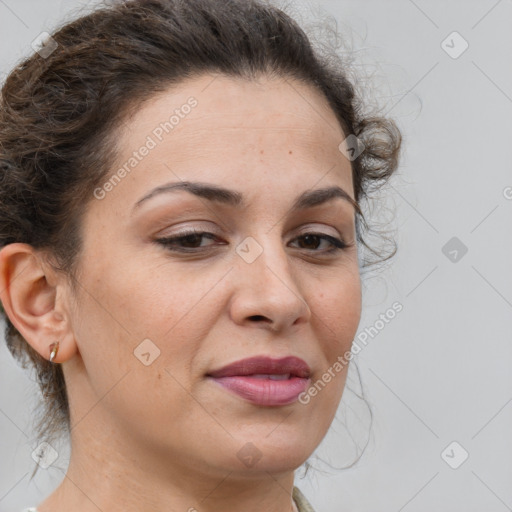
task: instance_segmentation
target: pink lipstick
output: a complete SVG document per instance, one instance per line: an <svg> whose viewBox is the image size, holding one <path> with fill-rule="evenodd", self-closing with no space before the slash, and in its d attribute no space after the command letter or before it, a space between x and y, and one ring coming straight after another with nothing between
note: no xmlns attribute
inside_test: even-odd
<svg viewBox="0 0 512 512"><path fill-rule="evenodd" d="M296 401L299 395L306 390L309 383L310 369L306 362L299 358L293 356L277 359L265 356L260 356L237 361L207 374L211 379L230 391L256 405L271 406L278 406L290 404Z"/></svg>

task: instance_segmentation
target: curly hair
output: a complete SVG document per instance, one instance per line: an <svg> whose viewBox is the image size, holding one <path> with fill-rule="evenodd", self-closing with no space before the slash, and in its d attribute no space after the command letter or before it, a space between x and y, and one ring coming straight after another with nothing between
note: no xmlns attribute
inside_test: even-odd
<svg viewBox="0 0 512 512"><path fill-rule="evenodd" d="M391 258L396 252L396 246L385 256L367 244L365 236L371 230L358 204L389 180L398 165L401 142L400 130L392 119L369 113L348 72L348 65L331 44L315 46L297 21L278 7L263 0L127 0L99 6L90 13L64 25L53 33L49 43L16 66L6 79L1 92L0 127L0 247L16 242L26 243L51 256L57 270L74 278L81 249L81 218L94 189L106 179L116 156L116 133L122 122L155 94L203 73L214 73L253 79L259 74L296 79L321 91L326 98L346 136L354 135L365 149L351 163L356 205L356 240L370 250L361 267L367 267ZM47 440L69 432L69 408L65 381L61 366L49 362L28 344L2 310L6 324L5 337L8 348L23 368L34 367L41 392L44 412L36 428L40 438ZM76 279L69 279L74 289Z"/></svg>

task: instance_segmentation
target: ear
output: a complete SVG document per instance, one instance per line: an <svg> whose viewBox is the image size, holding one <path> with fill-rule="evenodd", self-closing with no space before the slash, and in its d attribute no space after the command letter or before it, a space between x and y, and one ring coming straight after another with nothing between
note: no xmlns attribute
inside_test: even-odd
<svg viewBox="0 0 512 512"><path fill-rule="evenodd" d="M30 245L21 243L14 243L4 246L0 252L0 296L4 309L10 320L24 338L42 357L49 359L52 343L59 341L59 348L53 362L64 362L73 356L77 351L77 347L71 327L70 316L67 309L69 305L65 301L67 289L62 275L58 275L45 260L41 253L37 251Z"/></svg>

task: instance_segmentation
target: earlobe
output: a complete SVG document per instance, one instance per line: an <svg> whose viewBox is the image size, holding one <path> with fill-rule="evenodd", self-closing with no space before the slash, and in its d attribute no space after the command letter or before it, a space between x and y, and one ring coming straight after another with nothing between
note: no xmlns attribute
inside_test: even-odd
<svg viewBox="0 0 512 512"><path fill-rule="evenodd" d="M50 359L52 349L51 344L59 341L57 355L54 350L53 362L62 362L68 359L76 352L76 346L68 317L63 309L64 304L60 304L57 300L60 285L55 277L43 262L40 254L31 245L20 243L12 243L0 249L0 297L5 311L12 323L29 344L46 359Z"/></svg>

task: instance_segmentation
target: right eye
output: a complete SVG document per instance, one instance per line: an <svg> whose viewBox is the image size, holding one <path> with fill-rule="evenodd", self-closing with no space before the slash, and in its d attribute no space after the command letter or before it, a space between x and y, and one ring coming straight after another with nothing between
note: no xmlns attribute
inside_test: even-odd
<svg viewBox="0 0 512 512"><path fill-rule="evenodd" d="M202 239L207 238L212 240L219 239L218 236L212 233L208 232L193 230L185 231L174 236L155 239L155 242L174 252L201 252L206 247L211 247L215 244L205 245L207 246L201 244Z"/></svg>

